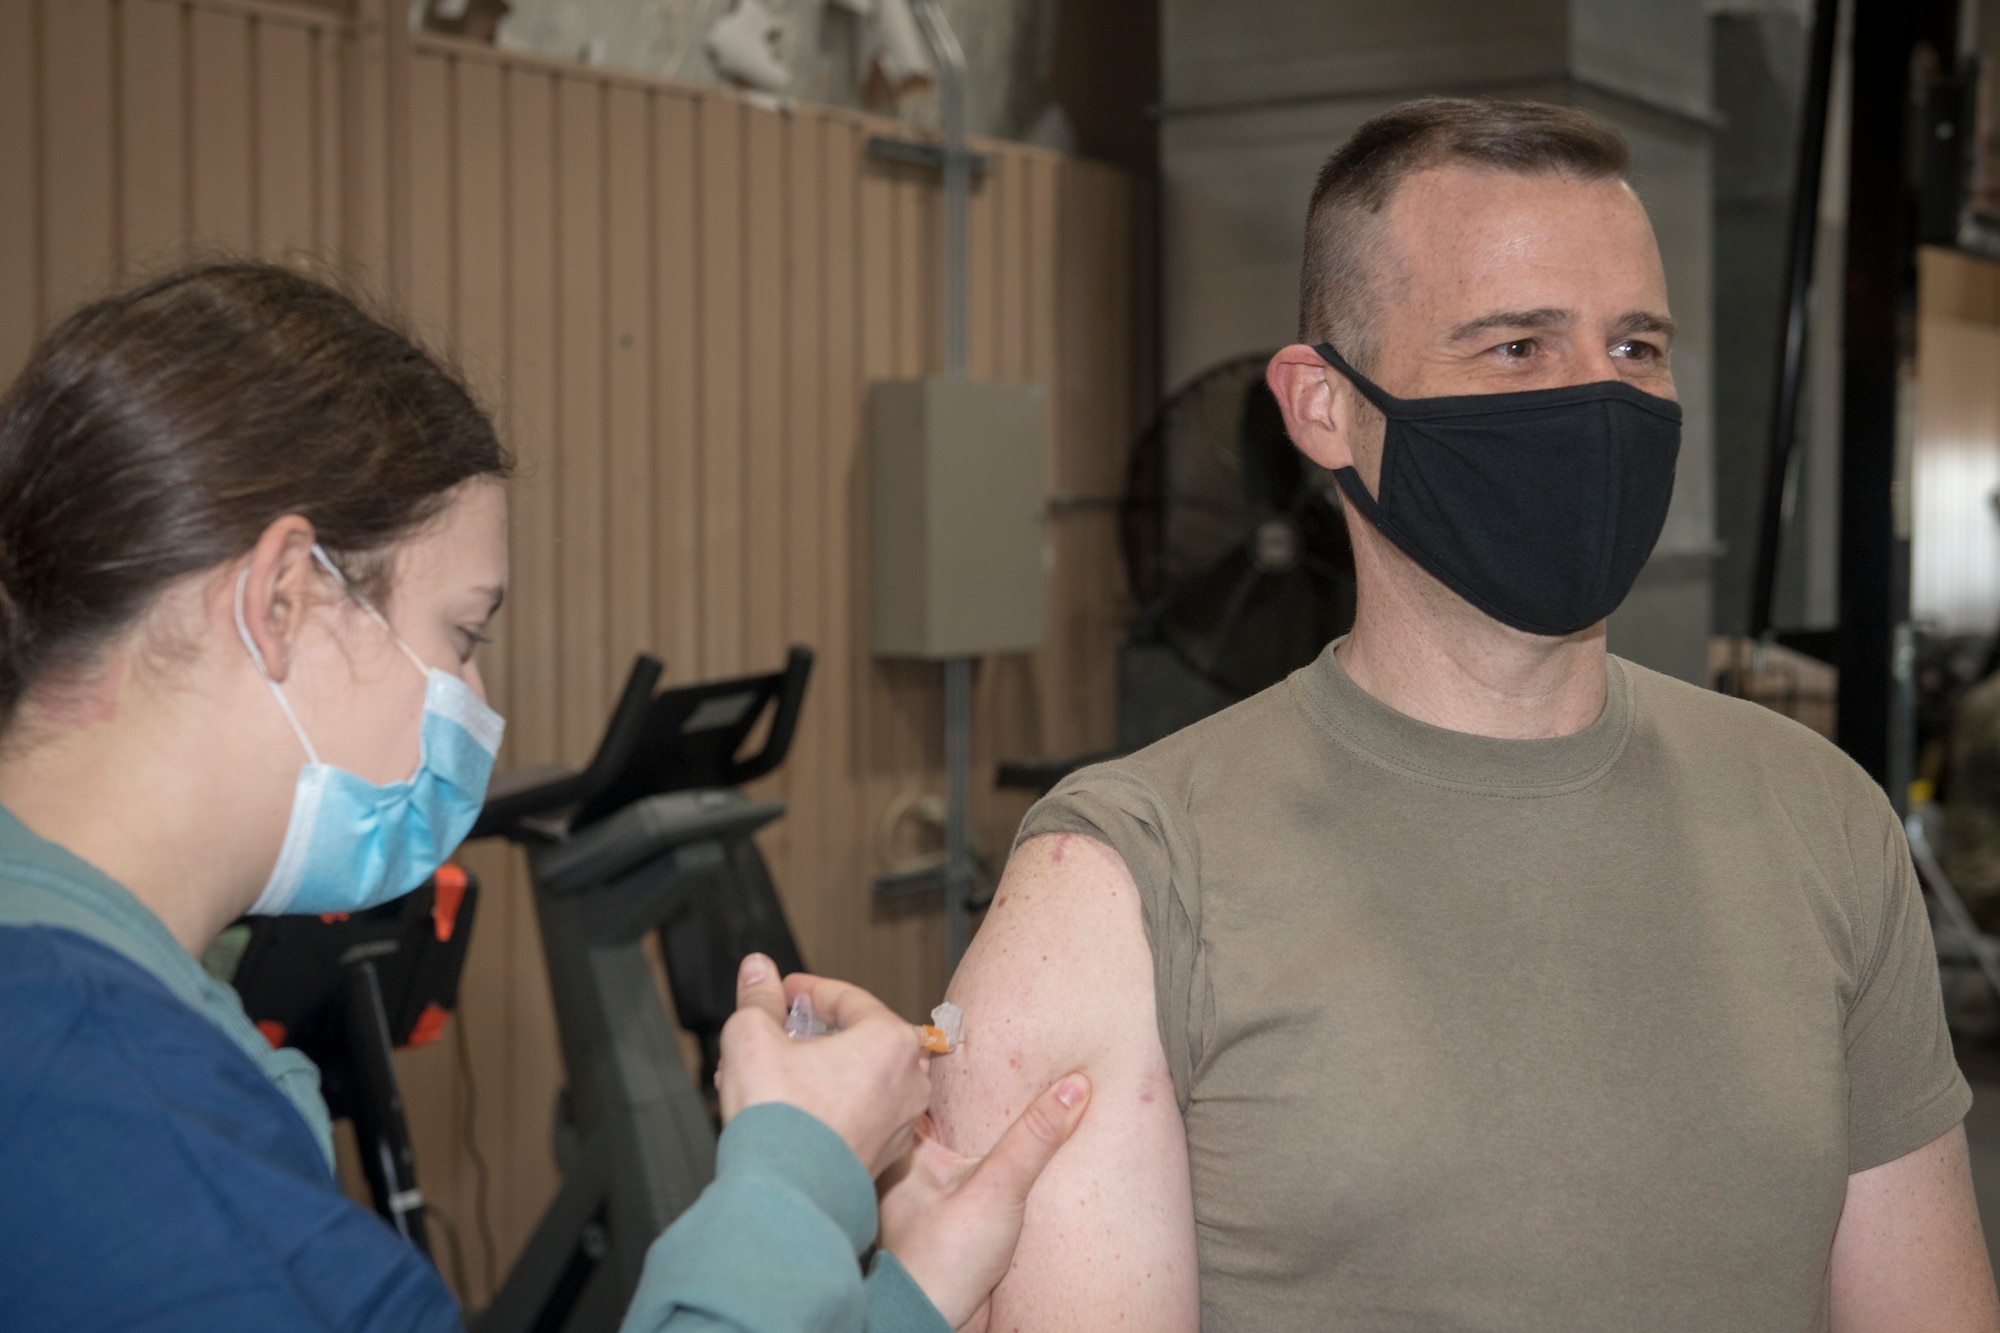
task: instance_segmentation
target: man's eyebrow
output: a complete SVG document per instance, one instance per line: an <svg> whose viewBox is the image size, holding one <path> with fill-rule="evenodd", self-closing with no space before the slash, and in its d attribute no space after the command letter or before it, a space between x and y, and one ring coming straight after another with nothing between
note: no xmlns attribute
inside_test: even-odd
<svg viewBox="0 0 2000 1333"><path fill-rule="evenodd" d="M1653 312L1637 311L1626 314L1613 326L1612 337L1617 338L1636 333L1647 333L1656 334L1670 340L1675 336L1677 326L1669 316Z"/></svg>
<svg viewBox="0 0 2000 1333"><path fill-rule="evenodd" d="M1538 308L1529 310L1493 312L1453 327L1448 336L1450 342L1459 342L1498 330L1565 328L1576 322L1573 313L1559 308ZM1648 311L1634 311L1623 316L1612 326L1611 337L1617 339L1640 333L1655 334L1671 340L1677 332L1675 322L1666 315Z"/></svg>
<svg viewBox="0 0 2000 1333"><path fill-rule="evenodd" d="M1527 310L1493 312L1453 327L1448 336L1450 342L1460 342L1497 329L1535 329L1564 327L1574 323L1574 315L1569 311L1555 308L1539 308Z"/></svg>

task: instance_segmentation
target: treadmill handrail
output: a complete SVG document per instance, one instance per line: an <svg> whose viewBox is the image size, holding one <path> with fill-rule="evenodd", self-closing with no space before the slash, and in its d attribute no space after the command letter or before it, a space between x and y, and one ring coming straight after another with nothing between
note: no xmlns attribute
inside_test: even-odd
<svg viewBox="0 0 2000 1333"><path fill-rule="evenodd" d="M728 776L729 785L741 785L772 772L783 763L794 739L814 661L813 649L795 644L788 653L784 676L771 726L764 745L758 753L733 765Z"/></svg>
<svg viewBox="0 0 2000 1333"><path fill-rule="evenodd" d="M705 842L723 842L742 837L785 814L783 801L751 801L732 789L710 789L661 794L643 799L582 830L560 844L540 853L534 871L544 891L557 895L613 887L625 875L679 847Z"/></svg>
<svg viewBox="0 0 2000 1333"><path fill-rule="evenodd" d="M534 835L523 821L579 805L613 781L627 764L641 732L663 665L659 659L643 652L637 657L594 755L586 768L519 791L505 791L487 801L467 840L500 836L519 843Z"/></svg>

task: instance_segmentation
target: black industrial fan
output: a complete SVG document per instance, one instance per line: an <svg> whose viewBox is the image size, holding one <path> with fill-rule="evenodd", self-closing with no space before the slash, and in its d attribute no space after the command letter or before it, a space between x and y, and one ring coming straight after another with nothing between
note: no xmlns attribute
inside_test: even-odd
<svg viewBox="0 0 2000 1333"><path fill-rule="evenodd" d="M1289 440L1277 402L1263 380L1268 353L1232 359L1203 373L1171 397L1134 449L1121 514L1121 535L1132 592L1142 611L1121 657L1121 743L1139 746L1280 681L1352 625L1355 605L1354 563L1332 474L1309 462Z"/></svg>
<svg viewBox="0 0 2000 1333"><path fill-rule="evenodd" d="M1292 445L1264 376L1269 353L1229 360L1203 373L1172 396L1135 445L1120 511L1121 538L1130 586L1141 612L1118 658L1118 753L1140 748L1284 679L1352 625L1355 606L1353 559L1336 485ZM1074 767L1108 754L1002 763L1000 785L1045 791Z"/></svg>

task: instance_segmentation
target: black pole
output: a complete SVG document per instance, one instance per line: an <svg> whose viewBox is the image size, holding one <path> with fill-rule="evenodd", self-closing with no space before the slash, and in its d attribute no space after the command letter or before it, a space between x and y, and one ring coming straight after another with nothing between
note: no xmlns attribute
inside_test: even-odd
<svg viewBox="0 0 2000 1333"><path fill-rule="evenodd" d="M1911 0L1855 0L1852 46L1852 102L1847 254L1843 327L1843 400L1837 730L1840 746L1900 802L1908 768L1906 727L1895 726L1898 641L1908 641L1910 535L1898 522L1898 445L1901 381L1914 356L1914 210L1911 78L1925 16Z"/></svg>
<svg viewBox="0 0 2000 1333"><path fill-rule="evenodd" d="M1815 0L1809 73L1791 205L1786 312L1778 358L1779 374L1761 520L1750 628L1751 636L1762 639L1773 631L1784 521L1784 499L1798 451L1798 419L1804 372L1811 283L1815 260L1822 173L1840 0Z"/></svg>
<svg viewBox="0 0 2000 1333"><path fill-rule="evenodd" d="M380 981L374 962L366 959L348 965L346 1002L344 1008L353 1119L363 1167L378 1212L407 1240L426 1255L430 1254L421 1194L416 1181L414 1155L392 1059L393 1047Z"/></svg>

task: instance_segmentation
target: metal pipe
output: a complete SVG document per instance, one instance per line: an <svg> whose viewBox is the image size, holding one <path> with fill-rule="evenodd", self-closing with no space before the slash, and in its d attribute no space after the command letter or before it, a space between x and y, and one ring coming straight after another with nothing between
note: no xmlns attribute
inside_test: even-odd
<svg viewBox="0 0 2000 1333"><path fill-rule="evenodd" d="M968 219L972 161L967 149L967 69L962 47L943 12L940 0L914 0L913 9L937 63L944 141L942 231L943 235L941 328L944 374L960 378L967 373Z"/></svg>
<svg viewBox="0 0 2000 1333"><path fill-rule="evenodd" d="M1792 205L1785 321L1779 353L1779 374L1759 539L1750 628L1751 637L1762 640L1773 632L1782 541L1791 514L1787 499L1798 463L1798 430L1809 318L1808 304L1815 258L1824 151L1840 4L1840 0L1815 0L1809 74Z"/></svg>
<svg viewBox="0 0 2000 1333"><path fill-rule="evenodd" d="M973 869L969 840L969 810L971 754L971 658L956 658L945 662L944 673L946 724L945 733L947 784L945 907L947 981L965 952L970 935L969 904L972 888Z"/></svg>
<svg viewBox="0 0 2000 1333"><path fill-rule="evenodd" d="M961 378L967 374L968 291L968 220L972 159L967 149L966 66L962 48L943 12L940 0L914 0L913 10L937 64L944 137L942 222L941 331L944 375ZM947 776L946 855L944 894L946 938L945 974L948 982L969 944L973 862L969 840L971 767L971 658L954 658L944 664L946 772Z"/></svg>

